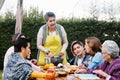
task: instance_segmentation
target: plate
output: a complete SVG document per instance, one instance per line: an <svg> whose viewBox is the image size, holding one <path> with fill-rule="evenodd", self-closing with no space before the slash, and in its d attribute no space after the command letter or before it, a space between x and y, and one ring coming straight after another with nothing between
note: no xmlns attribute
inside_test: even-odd
<svg viewBox="0 0 120 80"><path fill-rule="evenodd" d="M65 76L69 73L63 69L56 69L56 73L57 72L59 76Z"/></svg>

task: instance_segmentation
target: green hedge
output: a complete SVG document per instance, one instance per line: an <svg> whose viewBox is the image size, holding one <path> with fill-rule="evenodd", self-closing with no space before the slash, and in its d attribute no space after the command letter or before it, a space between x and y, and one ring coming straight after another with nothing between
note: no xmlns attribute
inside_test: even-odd
<svg viewBox="0 0 120 80"><path fill-rule="evenodd" d="M75 40L79 40L83 42L85 41L83 40L87 37L92 36L98 37L101 41L102 42L108 39L110 39L116 41L120 47L120 41L119 43L120 37L120 22L118 22L112 21L114 22L99 21L91 19L78 19L72 20L73 19L66 21L63 20L59 21L58 22L64 26L67 33L68 38L69 42L69 45L67 49L68 54L71 59L72 54L71 56L70 47L70 43Z"/></svg>
<svg viewBox="0 0 120 80"><path fill-rule="evenodd" d="M57 20L57 23L61 24L65 29L66 30L69 43L69 45L67 49L67 52L70 60L72 56L70 50L70 43L75 40L79 40L84 42L84 40L86 37L93 36L98 37L101 41L102 42L107 39L111 39L116 41L120 47L120 41L119 43L120 37L120 22L118 22L112 21L114 22L99 21L91 19L68 19L70 20L64 19L59 19L61 20ZM37 33L40 27L40 26L44 24L44 20L42 16L43 16L42 13L36 15L38 16L34 16L36 13L33 16L33 13L31 13L27 16L28 15L24 15L23 24L22 33L25 34L26 37L31 39L31 52L32 50L31 58L36 58L37 53L36 42ZM6 52L7 49L12 45L11 40L11 35L15 34L14 33L15 26L15 22L16 22L14 17L4 17L6 18L0 17L0 49L1 56L0 57L0 68L2 68L4 56Z"/></svg>

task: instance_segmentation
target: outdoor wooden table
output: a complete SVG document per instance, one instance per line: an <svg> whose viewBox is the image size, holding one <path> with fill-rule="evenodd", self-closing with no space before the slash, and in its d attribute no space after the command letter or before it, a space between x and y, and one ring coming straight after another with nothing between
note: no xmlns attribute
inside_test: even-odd
<svg viewBox="0 0 120 80"><path fill-rule="evenodd" d="M68 80L67 77L72 75L73 74L69 74L65 76L59 76L55 77L56 78L52 80ZM75 77L72 79L68 79L71 80L82 80L79 78ZM40 79L35 79L38 80L47 80L44 78L38 78ZM96 79L99 80L105 80L103 79ZM43 68L43 67L44 66L40 67Z"/></svg>
<svg viewBox="0 0 120 80"><path fill-rule="evenodd" d="M59 76L54 79L52 80L67 80L67 76L62 77L60 76ZM47 80L44 78L39 78L41 79L36 79L39 80ZM75 78L72 80L79 80L81 79ZM69 75L68 74L68 76L69 76Z"/></svg>
<svg viewBox="0 0 120 80"><path fill-rule="evenodd" d="M61 77L57 76L59 77L57 77L54 79L52 80L67 80L67 76ZM74 77L76 78L70 79L73 80L81 80L81 79ZM47 80L45 78L41 78L39 79L35 79L38 80ZM96 79L99 80L105 80L103 79ZM69 76L69 75L68 74L68 76Z"/></svg>

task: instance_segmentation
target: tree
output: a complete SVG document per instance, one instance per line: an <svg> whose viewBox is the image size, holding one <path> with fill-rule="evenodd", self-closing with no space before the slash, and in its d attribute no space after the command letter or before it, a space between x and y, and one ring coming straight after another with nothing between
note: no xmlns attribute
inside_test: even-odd
<svg viewBox="0 0 120 80"><path fill-rule="evenodd" d="M22 7L23 0L18 0L17 8L16 19L15 32L16 33L21 33L22 29L22 25L23 15L23 5Z"/></svg>
<svg viewBox="0 0 120 80"><path fill-rule="evenodd" d="M0 9L1 9L3 5L5 0L0 0Z"/></svg>
<svg viewBox="0 0 120 80"><path fill-rule="evenodd" d="M92 18L97 20L99 16L99 12L97 8L97 3L96 5L97 1L96 0L92 0L91 2L90 9L90 13Z"/></svg>
<svg viewBox="0 0 120 80"><path fill-rule="evenodd" d="M111 3L110 1L108 8L108 15L109 19L107 20L112 21L116 20L115 19L115 15L114 17L115 13L113 7L112 1Z"/></svg>

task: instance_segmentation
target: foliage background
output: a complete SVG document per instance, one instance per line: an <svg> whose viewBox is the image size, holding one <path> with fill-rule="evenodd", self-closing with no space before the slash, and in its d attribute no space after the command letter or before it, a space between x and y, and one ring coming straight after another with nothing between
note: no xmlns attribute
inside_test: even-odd
<svg viewBox="0 0 120 80"><path fill-rule="evenodd" d="M68 57L68 62L72 57L72 55L70 51L70 46L71 42L75 40L79 40L83 42L86 37L93 36L97 37L103 42L104 40L111 39L117 42L120 47L120 41L119 43L120 37L120 22L118 21L109 21L111 22L103 21L98 21L98 20L93 18L81 19L72 18L70 19L61 19L57 20L57 23L63 25L65 29L66 30L69 43L69 45L67 49L67 53L69 58ZM23 21L22 33L26 36L26 37L31 39L31 52L32 50L31 59L36 57L37 53L37 49L36 44L37 33L41 25L43 25L45 23L43 17L43 12L39 13L38 10L34 9L32 9L28 12L24 12ZM8 11L9 12L6 12L4 17L2 16L0 16L0 54L1 52L0 61L0 69L4 68L3 67L3 64L4 56L8 48L12 45L11 41L11 37L14 33L15 28L15 24L16 22L14 14L12 12Z"/></svg>

